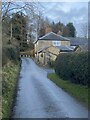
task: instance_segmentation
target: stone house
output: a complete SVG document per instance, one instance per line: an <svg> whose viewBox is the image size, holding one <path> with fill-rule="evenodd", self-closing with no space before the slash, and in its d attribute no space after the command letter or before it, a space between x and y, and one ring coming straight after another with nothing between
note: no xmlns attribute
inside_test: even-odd
<svg viewBox="0 0 90 120"><path fill-rule="evenodd" d="M44 48L37 52L39 53L36 55L36 59L37 57L39 61L43 64L47 64L47 62L55 60L57 56L59 53L59 49L58 48L51 45L52 46L46 47Z"/></svg>
<svg viewBox="0 0 90 120"><path fill-rule="evenodd" d="M71 52L87 51L88 49L88 40L85 39L87 38L75 38L69 37L67 38L62 36L62 32L60 31L59 30L57 34L53 32L52 31L51 27L50 26L46 26L45 29L45 33L47 33L43 36L37 39L39 40L35 41L34 45L35 51L35 56L37 60L38 60L43 64L47 64L49 60L50 61L54 61L58 55L58 54L70 52Z"/></svg>
<svg viewBox="0 0 90 120"><path fill-rule="evenodd" d="M35 57L43 64L47 64L48 61L54 61L59 53L62 52L73 52L75 48L74 46L70 46L70 39L67 38L60 35L56 34L52 32L50 32L48 33L42 37L39 38L35 43Z"/></svg>

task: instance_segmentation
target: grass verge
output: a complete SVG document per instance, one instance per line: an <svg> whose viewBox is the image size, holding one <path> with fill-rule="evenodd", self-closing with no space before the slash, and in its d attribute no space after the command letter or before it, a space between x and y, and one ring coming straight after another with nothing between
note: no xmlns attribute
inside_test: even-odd
<svg viewBox="0 0 90 120"><path fill-rule="evenodd" d="M11 63L9 63L2 68L2 87L3 85L2 90L2 118L9 118L11 114L12 105L14 100L13 97L14 99L15 90L16 88L17 78L19 71L19 67L18 63L17 65L10 62Z"/></svg>
<svg viewBox="0 0 90 120"><path fill-rule="evenodd" d="M51 80L57 85L61 88L65 90L67 92L73 96L81 102L86 106L88 107L88 102L89 104L88 99L88 87L80 85L75 84L70 82L71 81L63 80L59 77L59 76L54 73L50 73L49 75L48 73L48 78Z"/></svg>

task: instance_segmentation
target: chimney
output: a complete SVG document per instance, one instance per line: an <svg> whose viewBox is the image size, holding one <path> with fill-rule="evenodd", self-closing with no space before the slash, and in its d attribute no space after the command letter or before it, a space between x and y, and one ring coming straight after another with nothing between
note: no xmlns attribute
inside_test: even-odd
<svg viewBox="0 0 90 120"><path fill-rule="evenodd" d="M45 34L50 33L48 32L52 32L52 28L50 26L46 26L45 29Z"/></svg>
<svg viewBox="0 0 90 120"><path fill-rule="evenodd" d="M58 35L62 35L62 32L59 30L57 34Z"/></svg>

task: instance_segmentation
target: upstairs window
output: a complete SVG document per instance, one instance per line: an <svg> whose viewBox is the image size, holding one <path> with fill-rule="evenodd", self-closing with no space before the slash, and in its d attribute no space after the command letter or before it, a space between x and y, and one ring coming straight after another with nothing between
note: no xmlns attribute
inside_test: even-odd
<svg viewBox="0 0 90 120"><path fill-rule="evenodd" d="M60 46L61 45L61 41L53 41L53 45L56 46Z"/></svg>

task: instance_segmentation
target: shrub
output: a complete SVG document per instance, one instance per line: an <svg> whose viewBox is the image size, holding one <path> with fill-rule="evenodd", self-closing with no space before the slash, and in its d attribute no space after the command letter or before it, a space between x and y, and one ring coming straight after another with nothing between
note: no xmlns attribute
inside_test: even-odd
<svg viewBox="0 0 90 120"><path fill-rule="evenodd" d="M58 75L64 79L71 80L71 82L78 84L80 84L87 85L88 83L88 78L89 80L88 75L88 53L84 52L80 52L82 53L68 53L60 54L57 58L55 64L55 71Z"/></svg>
<svg viewBox="0 0 90 120"><path fill-rule="evenodd" d="M2 56L2 66L4 66L8 61L8 56L7 58L5 49L3 49Z"/></svg>
<svg viewBox="0 0 90 120"><path fill-rule="evenodd" d="M48 60L48 65L53 68L55 65L55 61L51 60L49 62Z"/></svg>
<svg viewBox="0 0 90 120"><path fill-rule="evenodd" d="M2 69L2 87L3 85L2 90L2 115L3 119L6 118L4 119L9 119L10 116L11 118L12 109L14 101L14 97L16 90L17 81L18 79L17 80L19 69L19 65L18 64L16 65L12 63L9 63L5 65Z"/></svg>
<svg viewBox="0 0 90 120"><path fill-rule="evenodd" d="M13 62L17 63L17 62L19 59L19 51L16 47L10 46L5 46L7 47L3 47L2 58L2 65L5 65L6 64L8 60L12 60Z"/></svg>

